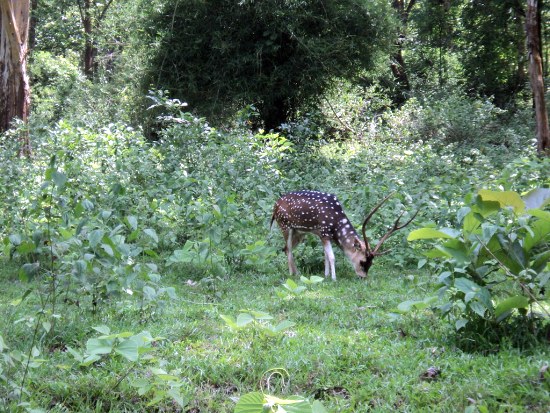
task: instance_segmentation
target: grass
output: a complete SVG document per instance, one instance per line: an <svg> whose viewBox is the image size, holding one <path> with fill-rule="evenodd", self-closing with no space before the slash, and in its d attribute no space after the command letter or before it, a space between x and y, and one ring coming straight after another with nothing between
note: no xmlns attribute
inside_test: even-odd
<svg viewBox="0 0 550 413"><path fill-rule="evenodd" d="M181 267L166 276L165 283L176 287L178 298L163 309L149 310L145 319L133 300L130 305L124 300L103 307L95 314L77 307L62 304L58 311L61 316L53 337L45 338L36 346L42 348L43 364L31 370L25 383L26 393L23 398L33 406L54 411L178 411L177 406L168 399L153 407L147 407L151 395L140 396L131 383L137 379L151 377L150 368L159 367L178 376L188 403L183 412L233 412L236 398L246 393L260 390L281 396L295 394L320 399L330 412L407 411L453 412L485 407L490 411L515 412L547 412L550 401L550 377L539 372L550 359L548 343L536 344L523 352L508 345L488 354L463 352L455 346L453 332L429 311L397 317L392 312L401 301L424 296L431 283L429 274L404 272L392 266L390 257L383 263L376 263L367 282L357 279L340 258L337 282L326 281L310 287L300 295L279 297L276 292L287 277L281 255L268 274L247 273L190 282L192 270ZM100 335L91 327L106 324L114 332L148 330L155 337L163 337L152 350L152 358L131 363L119 356L106 356L89 367L79 367L66 348L83 349L87 339ZM11 304L28 286L17 281L15 266L7 265L0 273L0 318L12 321L36 314L38 302L33 294L17 308ZM282 333L270 335L257 326L248 326L238 331L231 330L221 318L220 313L234 317L243 309L266 311L278 321L287 319L297 324ZM33 322L3 323L1 334L10 346L28 352ZM21 370L7 370L18 383L21 379ZM434 378L427 377L432 366L436 372Z"/></svg>

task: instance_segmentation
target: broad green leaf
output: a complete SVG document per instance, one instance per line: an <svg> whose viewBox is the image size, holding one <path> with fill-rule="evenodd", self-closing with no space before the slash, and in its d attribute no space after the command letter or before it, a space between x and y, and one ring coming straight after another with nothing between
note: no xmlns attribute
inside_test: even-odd
<svg viewBox="0 0 550 413"><path fill-rule="evenodd" d="M529 300L524 296L519 295L517 296L509 297L498 304L495 309L495 316L499 322L500 320L506 317L502 317L505 313L517 308L525 308L529 305Z"/></svg>
<svg viewBox="0 0 550 413"><path fill-rule="evenodd" d="M241 396L235 407L234 413L261 413L264 411L263 408L265 401L264 394L257 392L252 392Z"/></svg>
<svg viewBox="0 0 550 413"><path fill-rule="evenodd" d="M312 413L312 409L311 405L308 400L298 396L291 396L286 399L284 399L269 395L264 395L267 403L273 406L278 406L280 412L282 406L283 411L290 413Z"/></svg>
<svg viewBox="0 0 550 413"><path fill-rule="evenodd" d="M161 380L168 382L176 382L180 380L179 377L176 376L171 374L157 374L156 377L157 377Z"/></svg>
<svg viewBox="0 0 550 413"><path fill-rule="evenodd" d="M17 252L23 255L29 254L30 253L36 250L36 246L35 243L29 240L23 240L16 248Z"/></svg>
<svg viewBox="0 0 550 413"><path fill-rule="evenodd" d="M416 305L422 301L414 300L408 300L403 302L402 302L397 306L397 310L401 313L405 313L409 312L414 308L416 308Z"/></svg>
<svg viewBox="0 0 550 413"><path fill-rule="evenodd" d="M138 225L138 221L137 217L133 216L128 216L126 219L132 230L137 230Z"/></svg>
<svg viewBox="0 0 550 413"><path fill-rule="evenodd" d="M276 326L271 329L275 332L280 332L292 327L296 325L297 324L293 322L288 320L284 320Z"/></svg>
<svg viewBox="0 0 550 413"><path fill-rule="evenodd" d="M188 404L188 400L185 400L181 394L181 391L177 388L172 387L168 390L167 394L175 401L178 406L182 409Z"/></svg>
<svg viewBox="0 0 550 413"><path fill-rule="evenodd" d="M470 309L480 316L481 317L485 317L485 314L487 310L487 307L480 301L474 300L476 301L470 301L469 304Z"/></svg>
<svg viewBox="0 0 550 413"><path fill-rule="evenodd" d="M313 402L311 406L312 408L312 413L328 413L328 411L325 407L320 401L317 400L313 401Z"/></svg>
<svg viewBox="0 0 550 413"><path fill-rule="evenodd" d="M151 228L146 228L148 229L144 229L143 232L153 239L157 244L159 240L158 237L158 236L155 230Z"/></svg>
<svg viewBox="0 0 550 413"><path fill-rule="evenodd" d="M296 282L291 279L287 279L286 281L286 285L289 289L293 290L297 288L298 286ZM285 285L284 283L283 285Z"/></svg>
<svg viewBox="0 0 550 413"><path fill-rule="evenodd" d="M110 256L113 257L115 254L113 249L111 245L107 243L102 243L101 246L104 251Z"/></svg>
<svg viewBox="0 0 550 413"><path fill-rule="evenodd" d="M118 344L115 348L115 352L121 355L125 358L130 361L137 361L139 356L138 349L138 343L130 338L130 339L125 340Z"/></svg>
<svg viewBox="0 0 550 413"><path fill-rule="evenodd" d="M102 325L98 326L92 327L94 330L104 335L109 335L110 333L110 329L108 326L104 325Z"/></svg>
<svg viewBox="0 0 550 413"><path fill-rule="evenodd" d="M481 234L481 240L486 244L490 241L494 234L499 230L499 226L498 225L494 225L488 222L485 222L481 224L482 233Z"/></svg>
<svg viewBox="0 0 550 413"><path fill-rule="evenodd" d="M543 210L539 209L531 209L528 211L528 215L529 214L532 216L542 219L542 220L550 222L550 212L548 211Z"/></svg>
<svg viewBox="0 0 550 413"><path fill-rule="evenodd" d="M149 380L141 377L142 378L137 378L130 381L129 383L131 387L135 387L137 388L141 387L145 387L149 385Z"/></svg>
<svg viewBox="0 0 550 413"><path fill-rule="evenodd" d="M40 265L37 261L36 263L26 263L22 265L18 275L20 280L23 281L27 282L31 280L37 274L40 267Z"/></svg>
<svg viewBox="0 0 550 413"><path fill-rule="evenodd" d="M166 397L166 393L168 393L164 390L160 390L157 386L154 389L154 394L152 400L145 406L149 407L153 406L159 403L165 399Z"/></svg>
<svg viewBox="0 0 550 413"><path fill-rule="evenodd" d="M308 278L301 276L300 279L303 283L311 285L314 284L323 282L325 280L321 277L317 276L312 276Z"/></svg>
<svg viewBox="0 0 550 413"><path fill-rule="evenodd" d="M52 180L55 184L60 189L64 187L67 181L67 176L62 172L60 172L56 170L53 170L51 176Z"/></svg>
<svg viewBox="0 0 550 413"><path fill-rule="evenodd" d="M83 356L81 353L72 348L68 346L66 347L67 351L74 357L76 361L81 362L83 362L84 357Z"/></svg>
<svg viewBox="0 0 550 413"><path fill-rule="evenodd" d="M468 320L463 318L461 318L457 320L456 319L455 326L456 331L458 331L466 326L468 322Z"/></svg>
<svg viewBox="0 0 550 413"><path fill-rule="evenodd" d="M512 242L509 237L499 233L496 237L502 249L500 250L492 250L493 254L514 273L519 273L526 265L526 260L525 251L517 238Z"/></svg>
<svg viewBox="0 0 550 413"><path fill-rule="evenodd" d="M443 239L454 238L453 236L440 230L437 230L433 228L421 228L410 232L407 238L407 241L410 241L424 239Z"/></svg>
<svg viewBox="0 0 550 413"><path fill-rule="evenodd" d="M544 240L550 236L550 221L540 219L533 222L530 226L533 234L527 234L527 235L524 241L524 247L525 251L529 251L540 242Z"/></svg>
<svg viewBox="0 0 550 413"><path fill-rule="evenodd" d="M454 285L457 289L465 294L465 301L466 303L470 301L481 289L481 287L472 281L466 278L456 278Z"/></svg>
<svg viewBox="0 0 550 413"><path fill-rule="evenodd" d="M459 266L461 266L468 262L469 262L469 257L466 251L462 249L457 249L445 246L446 245L437 245L435 248L450 258L454 258Z"/></svg>
<svg viewBox="0 0 550 413"><path fill-rule="evenodd" d="M100 229L96 229L88 234L88 240L92 248L96 247L102 239L105 233L101 230Z"/></svg>
<svg viewBox="0 0 550 413"><path fill-rule="evenodd" d="M462 223L465 217L470 213L471 209L470 207L461 207L457 213L457 218L458 222Z"/></svg>
<svg viewBox="0 0 550 413"><path fill-rule="evenodd" d="M124 332L120 333L116 333L107 335L103 335L96 338L103 340L112 340L118 338L127 338L133 336L133 333L131 332Z"/></svg>
<svg viewBox="0 0 550 413"><path fill-rule="evenodd" d="M525 208L525 204L524 202L518 193L511 191L494 191L481 189L478 194L483 201L489 201L498 202L501 207L512 207L515 212L518 213L522 212Z"/></svg>
<svg viewBox="0 0 550 413"><path fill-rule="evenodd" d="M254 322L254 318L251 314L247 313L239 313L236 320L236 323L238 327L243 327L252 322L253 320Z"/></svg>
<svg viewBox="0 0 550 413"><path fill-rule="evenodd" d="M40 350L35 346L33 346L31 350L31 353L32 357L36 358L37 357L40 355Z"/></svg>
<svg viewBox="0 0 550 413"><path fill-rule="evenodd" d="M260 320L272 320L273 318L274 317L265 312L252 310L247 310L248 313L252 315L255 319Z"/></svg>
<svg viewBox="0 0 550 413"><path fill-rule="evenodd" d="M479 216L475 211L471 211L465 215L463 222L463 228L464 232L469 233L473 232L474 231L481 225L481 220L480 222Z"/></svg>
<svg viewBox="0 0 550 413"><path fill-rule="evenodd" d="M428 258L434 259L435 258L440 258L449 257L450 255L444 252L443 252L436 248L432 249L423 253L423 255L427 257Z"/></svg>
<svg viewBox="0 0 550 413"><path fill-rule="evenodd" d="M100 360L101 358L99 355L95 354L94 354L86 357L80 364L80 366L86 367L92 364L96 361Z"/></svg>
<svg viewBox="0 0 550 413"><path fill-rule="evenodd" d="M85 199L83 200L82 200L81 204L86 210L90 211L94 209L94 205L90 200L86 199Z"/></svg>
<svg viewBox="0 0 550 413"><path fill-rule="evenodd" d="M8 237L10 241L14 246L18 246L22 241L22 238L20 234L12 234Z"/></svg>
<svg viewBox="0 0 550 413"><path fill-rule="evenodd" d="M533 261L531 265L531 268L538 273L541 273L547 266L550 261L550 250L543 252L535 256Z"/></svg>
<svg viewBox="0 0 550 413"><path fill-rule="evenodd" d="M154 367L150 369L153 374L156 375L162 375L167 374L166 370L159 368Z"/></svg>
<svg viewBox="0 0 550 413"><path fill-rule="evenodd" d="M48 332L51 330L51 323L47 321L43 321L45 322L42 322L42 325L45 331Z"/></svg>
<svg viewBox="0 0 550 413"><path fill-rule="evenodd" d="M88 340L86 345L87 353L91 355L109 354L112 350L113 342L115 340L105 340L93 338Z"/></svg>
<svg viewBox="0 0 550 413"><path fill-rule="evenodd" d="M235 321L231 317L221 314L220 315L220 316L230 328L235 329L239 329L239 327Z"/></svg>

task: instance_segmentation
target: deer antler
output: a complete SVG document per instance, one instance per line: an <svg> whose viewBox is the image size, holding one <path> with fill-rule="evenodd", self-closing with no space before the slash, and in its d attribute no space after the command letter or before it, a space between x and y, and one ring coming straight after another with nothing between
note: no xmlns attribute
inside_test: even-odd
<svg viewBox="0 0 550 413"><path fill-rule="evenodd" d="M370 245L366 236L366 226L370 219L379 208L391 197L397 192L393 191L378 203L370 212L365 219L362 226L362 233L364 241L365 242L367 251L371 251Z"/></svg>
<svg viewBox="0 0 550 413"><path fill-rule="evenodd" d="M419 210L417 210L411 218L407 222L402 225L398 225L400 220L404 214L404 210L396 220L393 225L387 233L381 238L376 246L372 252L373 255L383 255L389 251L377 252L381 246L386 240L388 238L395 232L405 227L411 223L418 214Z"/></svg>
<svg viewBox="0 0 550 413"><path fill-rule="evenodd" d="M396 191L394 191L387 196L374 207L367 216L363 222L362 231L363 238L365 242L367 253L372 256L386 254L389 250L378 252L383 243L395 232L405 227L411 223L418 214L419 210L417 210L414 214L405 224L399 225L400 220L406 211L401 212L401 213L387 233L381 238L375 248L371 249L370 245L366 236L366 226L370 219L374 214L388 199L394 195Z"/></svg>

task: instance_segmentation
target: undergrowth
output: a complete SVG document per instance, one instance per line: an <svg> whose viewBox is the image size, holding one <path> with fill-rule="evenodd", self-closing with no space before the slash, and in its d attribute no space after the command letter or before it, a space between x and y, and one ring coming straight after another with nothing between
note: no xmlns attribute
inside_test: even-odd
<svg viewBox="0 0 550 413"><path fill-rule="evenodd" d="M520 350L505 339L492 348L455 332L428 305L404 315L397 308L402 302L432 293L438 268L423 261L424 246L407 243L405 231L387 241L393 251L375 263L367 282L356 279L340 251L336 254L338 282L314 282L315 278L287 280L282 237L269 226L273 203L284 192L305 188L335 192L351 220L357 225L371 207L393 190L398 194L372 219L366 235L376 241L403 210L421 210L412 227L454 227L466 195L480 189L525 191L548 184L548 160L535 158L522 121L515 126L501 119L503 115L487 102L469 102L463 96L409 105L376 118L325 118L325 123L317 124L318 114L283 128L284 134L247 130L245 118L225 130L213 128L206 120L192 116L180 102L152 94L153 106L160 111L158 141L148 142L139 129L120 121L100 125L62 118L47 126L30 123L35 150L33 159L17 158L16 129L2 138L0 189L0 234L3 265L0 274L0 354L0 399L5 410L98 411L233 411L240 396L255 392L286 398L295 395L318 401L329 411L544 411L550 402L547 341L524 335L534 343ZM309 277L322 274L322 249L311 237L296 250L298 268ZM335 121L362 132L352 139L344 134L329 135ZM453 110L476 119L470 124Z"/></svg>

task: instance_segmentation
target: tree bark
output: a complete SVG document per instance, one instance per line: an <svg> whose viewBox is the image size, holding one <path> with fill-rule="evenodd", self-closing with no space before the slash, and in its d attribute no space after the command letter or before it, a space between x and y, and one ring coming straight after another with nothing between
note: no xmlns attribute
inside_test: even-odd
<svg viewBox="0 0 550 413"><path fill-rule="evenodd" d="M536 119L536 126L537 148L539 155L544 156L550 156L550 133L548 121L548 116L545 102L543 73L541 49L540 25L539 19L540 15L537 0L527 0L526 21L527 44L529 63L529 69L530 81L533 95Z"/></svg>
<svg viewBox="0 0 550 413"><path fill-rule="evenodd" d="M104 2L101 9L91 0L78 0L78 4L82 26L84 31L85 43L83 55L83 69L84 73L88 79L93 79L98 67L97 60L98 49L96 43L95 35L104 19L109 8L114 0L108 0Z"/></svg>
<svg viewBox="0 0 550 413"><path fill-rule="evenodd" d="M394 77L398 90L393 99L395 104L399 106L403 104L406 100L406 95L410 90L410 84L402 52L403 48L403 43L406 38L406 31L410 13L416 2L416 0L409 0L407 5L404 0L392 0L392 6L396 11L400 19L402 24L398 38L395 42L395 51L391 58L390 67Z"/></svg>
<svg viewBox="0 0 550 413"><path fill-rule="evenodd" d="M17 118L26 123L28 118L30 102L30 88L26 65L28 50L29 18L30 0L0 0L0 133L8 130L13 120ZM21 137L22 143L20 153L30 155L30 142L28 133L24 132Z"/></svg>

